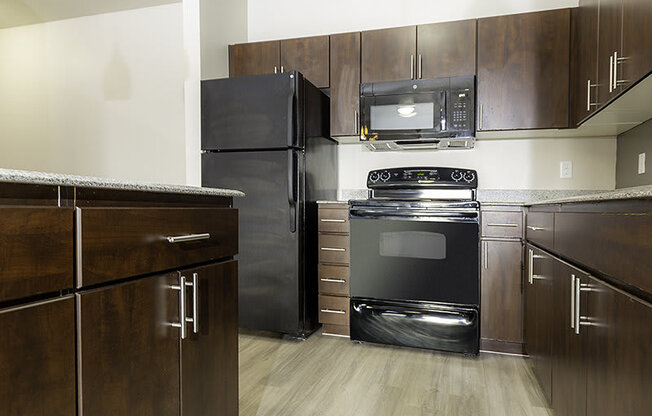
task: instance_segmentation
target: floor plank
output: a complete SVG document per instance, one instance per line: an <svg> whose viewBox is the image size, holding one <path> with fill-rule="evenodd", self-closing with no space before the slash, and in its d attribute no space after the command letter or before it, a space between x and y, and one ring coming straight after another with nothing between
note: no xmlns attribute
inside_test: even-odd
<svg viewBox="0 0 652 416"><path fill-rule="evenodd" d="M509 416L513 415L534 416L552 416L541 393L526 359L520 357L481 353L479 357L473 357L407 348L355 343L346 339L315 334L306 341L285 340L267 333L242 332L240 338L240 416L337 416L350 415L397 416L440 415Z"/></svg>

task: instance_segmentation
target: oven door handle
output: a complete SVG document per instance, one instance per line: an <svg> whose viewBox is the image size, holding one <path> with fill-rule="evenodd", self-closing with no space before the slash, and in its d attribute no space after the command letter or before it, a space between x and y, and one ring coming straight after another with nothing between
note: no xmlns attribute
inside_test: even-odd
<svg viewBox="0 0 652 416"><path fill-rule="evenodd" d="M380 208L372 209L356 209L352 208L350 211L350 219L376 219L399 220L419 221L430 222L446 222L469 223L477 223L479 218L479 214L477 210L473 209L468 210L450 211L417 210L409 209L384 209Z"/></svg>

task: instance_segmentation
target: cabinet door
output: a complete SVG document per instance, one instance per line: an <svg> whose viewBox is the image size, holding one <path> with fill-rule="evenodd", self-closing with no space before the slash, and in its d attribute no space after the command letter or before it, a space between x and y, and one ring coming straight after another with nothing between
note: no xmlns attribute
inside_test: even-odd
<svg viewBox="0 0 652 416"><path fill-rule="evenodd" d="M415 78L416 44L416 26L407 26L396 28L367 31L362 32L361 39L361 78L363 83L386 81L411 80Z"/></svg>
<svg viewBox="0 0 652 416"><path fill-rule="evenodd" d="M200 416L207 415L238 416L238 316L237 261L221 263L181 272L193 286L189 287L187 293L188 316L194 320L188 324L188 337L181 341L181 370L182 416Z"/></svg>
<svg viewBox="0 0 652 416"><path fill-rule="evenodd" d="M477 87L478 107L478 130L498 130L556 128L567 127L569 122L569 59L570 37L570 9L563 9L541 12L485 18L478 21L478 63Z"/></svg>
<svg viewBox="0 0 652 416"><path fill-rule="evenodd" d="M330 102L331 110L330 126L331 136L356 136L359 132L360 58L361 36L359 32L334 35L330 36L330 57L331 61L330 72L331 98Z"/></svg>
<svg viewBox="0 0 652 416"><path fill-rule="evenodd" d="M597 110L598 60L598 20L599 0L580 0L579 8L573 9L572 18L573 34L572 32L571 86L573 122L574 127Z"/></svg>
<svg viewBox="0 0 652 416"><path fill-rule="evenodd" d="M476 71L476 38L477 20L469 20L431 24L417 26L417 78L421 79L447 77L475 75Z"/></svg>
<svg viewBox="0 0 652 416"><path fill-rule="evenodd" d="M0 338L0 412L3 416L45 415L60 416L74 415L76 410L74 309L74 297L69 297L7 309L0 311L0 324L3 334Z"/></svg>
<svg viewBox="0 0 652 416"><path fill-rule="evenodd" d="M230 77L237 77L275 73L280 71L280 41L267 41L261 42L238 44L229 46L229 61Z"/></svg>
<svg viewBox="0 0 652 416"><path fill-rule="evenodd" d="M549 310L554 314L553 343L552 394L552 406L555 411L556 416L569 416L586 415L586 366L584 352L586 337L583 331L575 331L575 322L577 307L582 311L586 312L586 302L587 296L585 288L581 288L579 304L576 304L576 284L584 285L588 284L588 276L582 272L557 260L554 277L554 306Z"/></svg>
<svg viewBox="0 0 652 416"><path fill-rule="evenodd" d="M319 88L329 88L329 36L318 36L314 37L282 40L280 43L281 71L286 72L291 70L295 70L302 73L309 81Z"/></svg>
<svg viewBox="0 0 652 416"><path fill-rule="evenodd" d="M179 330L169 324L179 322L179 291L170 287L178 284L178 273L169 273L76 294L78 305L77 311L79 412L81 416L124 415L157 416L179 416Z"/></svg>
<svg viewBox="0 0 652 416"><path fill-rule="evenodd" d="M602 107L616 95L620 87L613 88L613 83L612 78L614 74L614 67L613 63L614 53L617 53L617 57L621 57L622 11L622 0L599 0L599 6L598 73L599 86L598 91L598 101ZM639 27L633 30L640 30Z"/></svg>
<svg viewBox="0 0 652 416"><path fill-rule="evenodd" d="M522 332L522 276L521 272L522 246L521 241L496 241L488 240L483 242L482 264L481 309L481 338L516 343L523 343Z"/></svg>
<svg viewBox="0 0 652 416"><path fill-rule="evenodd" d="M591 325L580 327L587 335L587 415L596 416L618 415L623 416L639 416L652 414L652 355L650 351L652 347L652 307L631 298L591 278L591 290L588 296L587 318L582 320Z"/></svg>
<svg viewBox="0 0 652 416"><path fill-rule="evenodd" d="M648 0L623 0L623 15L622 52L625 59L619 67L618 76L621 80L626 80L625 87L639 80L648 74L652 69L652 1Z"/></svg>

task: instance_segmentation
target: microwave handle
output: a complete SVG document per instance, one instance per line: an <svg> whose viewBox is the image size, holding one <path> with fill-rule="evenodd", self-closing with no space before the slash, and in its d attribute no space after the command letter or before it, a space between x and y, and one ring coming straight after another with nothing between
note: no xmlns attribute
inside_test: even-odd
<svg viewBox="0 0 652 416"><path fill-rule="evenodd" d="M445 90L441 90L443 91L440 91L440 101L442 105L440 109L439 120L441 131L446 131L447 129L446 123L447 103L447 95Z"/></svg>

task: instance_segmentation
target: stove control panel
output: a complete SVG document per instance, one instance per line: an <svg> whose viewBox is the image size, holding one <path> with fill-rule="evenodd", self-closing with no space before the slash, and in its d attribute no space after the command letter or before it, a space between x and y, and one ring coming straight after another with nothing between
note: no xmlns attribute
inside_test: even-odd
<svg viewBox="0 0 652 416"><path fill-rule="evenodd" d="M412 188L416 187L425 188L460 188L473 189L477 188L477 172L474 170L459 168L423 167L406 167L402 168L395 168L374 170L368 173L367 184L368 188L401 188L399 187Z"/></svg>

